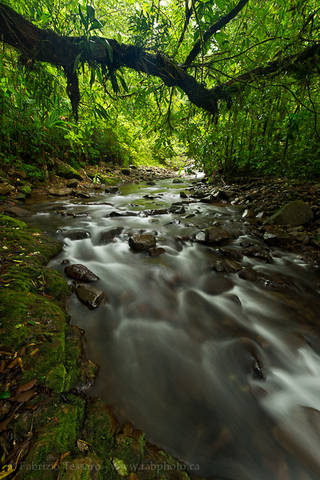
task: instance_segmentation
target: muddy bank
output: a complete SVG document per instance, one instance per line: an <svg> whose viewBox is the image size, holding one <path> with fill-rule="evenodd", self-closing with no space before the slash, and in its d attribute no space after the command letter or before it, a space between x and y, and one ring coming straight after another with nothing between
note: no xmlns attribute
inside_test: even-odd
<svg viewBox="0 0 320 480"><path fill-rule="evenodd" d="M79 328L70 325L70 319L65 310L65 301L70 292L70 287L59 273L45 266L51 257L60 252L62 245L20 221L5 215L0 215L1 234L0 249L0 330L1 336L0 359L0 421L2 470L0 478L33 479L115 479L126 478L131 480L159 478L160 472L166 469L165 478L187 479L186 467L173 458L146 442L145 435L130 424L119 424L107 404L101 400L87 397L86 392L94 381L97 370L96 365L86 359L83 353L83 333Z"/></svg>

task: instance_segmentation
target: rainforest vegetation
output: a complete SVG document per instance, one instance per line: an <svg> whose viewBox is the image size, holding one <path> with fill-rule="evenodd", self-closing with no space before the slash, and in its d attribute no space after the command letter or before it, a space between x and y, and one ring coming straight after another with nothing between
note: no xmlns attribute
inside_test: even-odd
<svg viewBox="0 0 320 480"><path fill-rule="evenodd" d="M90 0L1 0L0 5L0 35L1 39L0 76L0 161L3 171L12 166L24 169L30 178L43 179L58 158L76 168L87 163L95 164L102 161L124 165L162 163L175 158L192 158L210 174L217 170L233 174L239 172L297 177L313 177L320 174L320 100L319 96L320 50L320 9L317 0L262 1L254 0L130 0Z"/></svg>

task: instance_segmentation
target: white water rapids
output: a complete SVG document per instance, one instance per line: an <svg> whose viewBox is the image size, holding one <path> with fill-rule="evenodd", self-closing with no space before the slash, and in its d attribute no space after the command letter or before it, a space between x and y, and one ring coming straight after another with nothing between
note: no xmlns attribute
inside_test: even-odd
<svg viewBox="0 0 320 480"><path fill-rule="evenodd" d="M245 480L315 480L320 478L320 317L319 279L314 271L293 255L273 250L270 263L244 255L241 240L263 248L261 240L241 217L241 211L235 207L200 203L194 199L185 203L185 213L150 215L145 210L163 208L181 200L178 193L190 186L190 179L183 186L166 179L153 185L128 185L121 188L120 193L96 195L89 200L57 202L38 205L33 218L34 223L50 233L61 237L69 231L87 230L91 237L75 241L65 238L63 252L51 262L51 266L63 272L62 260L83 264L101 278L95 285L105 291L110 301L90 312L73 294L67 305L73 322L86 331L87 356L101 366L93 393L100 396L113 406L120 419L128 420L146 432L148 438L189 464L199 464L201 475L216 479ZM235 239L224 249L209 247L187 239L215 222L233 232ZM165 248L166 253L158 257L132 253L128 245L129 234L141 231L156 232L157 246ZM216 272L211 263L218 255L222 262L227 256L258 274L254 282L239 277L237 272ZM122 226L122 231L112 243L104 244L99 240L101 232ZM141 213L137 216L108 217L111 211ZM55 212L63 207L65 212L81 213L86 212L87 216L61 216Z"/></svg>

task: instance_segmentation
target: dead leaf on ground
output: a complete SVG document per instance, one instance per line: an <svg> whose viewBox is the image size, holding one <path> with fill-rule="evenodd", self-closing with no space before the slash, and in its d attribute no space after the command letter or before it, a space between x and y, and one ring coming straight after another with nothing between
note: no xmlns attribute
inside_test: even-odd
<svg viewBox="0 0 320 480"><path fill-rule="evenodd" d="M60 458L60 462L62 462L65 458L71 454L71 453L72 452L68 451L64 453L63 453Z"/></svg>
<svg viewBox="0 0 320 480"><path fill-rule="evenodd" d="M13 398L13 400L18 402L21 403L27 402L33 398L37 393L37 391L35 390L28 390L30 391L25 391L18 394Z"/></svg>
<svg viewBox="0 0 320 480"><path fill-rule="evenodd" d="M57 459L54 463L51 468L51 470L55 470L58 466L60 461L60 459Z"/></svg>
<svg viewBox="0 0 320 480"><path fill-rule="evenodd" d="M17 394L31 390L37 383L37 381L35 378L27 383L19 386L16 393Z"/></svg>
<svg viewBox="0 0 320 480"><path fill-rule="evenodd" d="M77 445L78 449L82 452L85 452L89 450L89 446L88 443L83 440L79 439L77 441Z"/></svg>

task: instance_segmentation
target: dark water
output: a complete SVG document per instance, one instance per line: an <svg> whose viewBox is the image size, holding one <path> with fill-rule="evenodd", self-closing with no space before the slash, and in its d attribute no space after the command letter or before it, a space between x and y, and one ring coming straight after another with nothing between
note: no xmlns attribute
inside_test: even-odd
<svg viewBox="0 0 320 480"><path fill-rule="evenodd" d="M110 302L91 312L72 295L68 305L74 323L86 330L88 356L101 366L94 392L112 404L120 419L130 420L147 433L148 438L190 464L198 464L202 475L233 480L312 480L320 478L320 318L319 277L297 257L274 250L264 255L266 247L251 227L242 220L240 210L234 207L201 203L194 199L187 203L183 214L148 215L147 209L163 208L181 200L178 193L191 185L189 180L182 186L167 180L158 182L153 186L124 185L119 194L102 194L78 203L69 201L38 205L33 221L43 229L61 237L68 231L83 230L90 232L90 238L74 241L66 238L63 253L51 262L51 266L63 271L62 259L84 264L101 278L96 286L106 291ZM211 248L186 239L215 222L234 233L234 239L225 249ZM130 252L128 245L128 236L137 231L157 232L157 246L165 248L166 254L154 258ZM225 265L226 260L254 269L255 281L240 278L238 273L215 272L213 265ZM104 245L99 242L100 233L117 227L124 229L114 242ZM111 211L140 212L139 216L107 217ZM62 216L55 212L62 209L70 213L87 213L87 216ZM265 259L245 254L248 247L258 252ZM146 200L145 194L156 198Z"/></svg>

